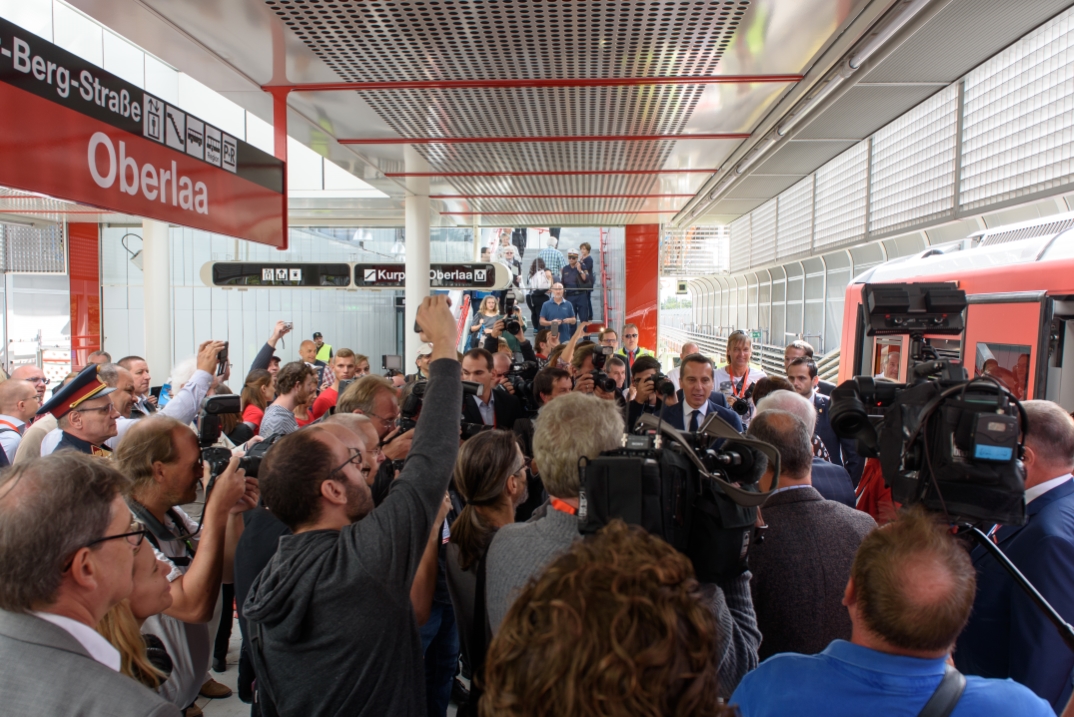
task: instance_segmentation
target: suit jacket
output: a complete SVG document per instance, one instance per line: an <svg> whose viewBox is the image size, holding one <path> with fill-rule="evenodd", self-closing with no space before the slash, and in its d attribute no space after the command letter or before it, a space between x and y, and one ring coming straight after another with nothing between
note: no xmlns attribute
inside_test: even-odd
<svg viewBox="0 0 1074 717"><path fill-rule="evenodd" d="M833 464L818 457L814 457L811 476L812 486L827 500L839 502L851 508L856 508L856 501L855 490L848 472L841 466Z"/></svg>
<svg viewBox="0 0 1074 717"><path fill-rule="evenodd" d="M761 509L762 519L768 526L763 539L750 546L749 568L752 573L751 589L762 639L759 655L761 660L780 652L819 653L834 639L850 640L852 623L842 601L854 556L861 541L876 525L871 516L834 501L827 500L811 486L782 491L771 495Z"/></svg>
<svg viewBox="0 0 1074 717"><path fill-rule="evenodd" d="M830 398L818 392L813 395L813 402L818 414L815 431L826 447L833 463L840 465L845 468L856 486L861 477L864 466L864 459L855 452L855 444L853 439L842 439L837 436L830 424L828 415L830 406Z"/></svg>
<svg viewBox="0 0 1074 717"><path fill-rule="evenodd" d="M1013 580L999 562L978 545L971 554L977 571L977 593L970 621L958 640L954 657L958 669L966 674L998 678L1013 678L1049 702L1058 713L1070 698L1074 676L1074 653L1066 647L1052 624ZM1022 526L1004 526L994 535L997 545L1067 622L1074 620L1074 481L1067 481L1038 497L1027 505L1027 523Z"/></svg>
<svg viewBox="0 0 1074 717"><path fill-rule="evenodd" d="M830 397L832 390L836 387L836 383L820 380L817 387L817 392L825 396L829 396Z"/></svg>
<svg viewBox="0 0 1074 717"><path fill-rule="evenodd" d="M14 715L79 715L83 717L180 717L180 710L135 680L112 670L93 659L76 639L62 628L32 615L0 610L0 695L3 713Z"/></svg>
<svg viewBox="0 0 1074 717"><path fill-rule="evenodd" d="M681 430L685 429L682 402L673 406L669 406L664 410L662 402L658 401L655 407L640 404L635 401L631 401L628 406L627 415L627 427L630 431L643 413L651 413L658 416L662 415L664 420L672 427ZM715 413L728 423L738 432L743 432L741 421L737 413L727 408L720 406L710 399L707 411L711 413Z"/></svg>
<svg viewBox="0 0 1074 717"><path fill-rule="evenodd" d="M520 401L504 390L494 386L493 391L493 406L496 428L509 430L513 428L515 420L526 417ZM464 395L462 418L464 422L480 424L484 422L476 404L477 398L471 395Z"/></svg>
<svg viewBox="0 0 1074 717"><path fill-rule="evenodd" d="M728 408L725 395L718 391L714 391L710 394L709 401L723 408ZM679 388L677 392L677 398L680 403L685 402L683 389Z"/></svg>

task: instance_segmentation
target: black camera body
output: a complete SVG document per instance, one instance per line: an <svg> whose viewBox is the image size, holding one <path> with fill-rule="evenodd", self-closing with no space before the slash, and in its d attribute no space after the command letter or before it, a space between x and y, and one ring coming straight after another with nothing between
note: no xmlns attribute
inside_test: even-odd
<svg viewBox="0 0 1074 717"><path fill-rule="evenodd" d="M582 534L592 534L613 519L621 519L659 537L690 558L700 582L715 582L740 575L746 568L748 551L753 540L757 509L769 494L761 492L759 482L770 464L778 479L779 457L774 447L742 437L718 417L710 417L697 433L679 432L648 414L640 419L635 434L625 434L620 448L603 453L594 460L580 459L579 529Z"/></svg>
<svg viewBox="0 0 1074 717"><path fill-rule="evenodd" d="M676 390L673 383L662 373L658 371L649 378L653 383L653 389L656 394L663 397L670 397L676 395Z"/></svg>
<svg viewBox="0 0 1074 717"><path fill-rule="evenodd" d="M401 433L414 429L423 406L423 399L427 386L427 380L422 380L414 383L400 408L400 414L396 423ZM463 391L463 400L465 401L467 395L477 395L482 384L470 381L462 381Z"/></svg>
<svg viewBox="0 0 1074 717"><path fill-rule="evenodd" d="M593 377L594 387L606 393L611 393L617 390L618 387L615 380L603 371L598 369L590 372Z"/></svg>
<svg viewBox="0 0 1074 717"><path fill-rule="evenodd" d="M221 415L240 413L241 400L238 395L228 394L208 397L202 402L198 422L198 439L202 461L210 467L210 483L227 468L233 453L226 448L216 446L222 431ZM274 443L275 437L255 443L240 460L239 467L245 470L247 476L257 478L261 459Z"/></svg>
<svg viewBox="0 0 1074 717"><path fill-rule="evenodd" d="M745 416L749 414L750 410L750 400L752 397L756 383L753 383L747 388L742 397L739 397L733 400L730 407L735 413L741 416Z"/></svg>
<svg viewBox="0 0 1074 717"><path fill-rule="evenodd" d="M614 348L607 346L597 346L592 353L592 364L595 369L599 371L604 371L608 358L614 354Z"/></svg>

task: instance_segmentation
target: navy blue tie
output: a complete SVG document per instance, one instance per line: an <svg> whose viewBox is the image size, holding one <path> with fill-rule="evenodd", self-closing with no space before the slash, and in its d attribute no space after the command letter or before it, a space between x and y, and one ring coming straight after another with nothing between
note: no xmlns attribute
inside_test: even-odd
<svg viewBox="0 0 1074 717"><path fill-rule="evenodd" d="M688 428L689 432L696 432L698 428L700 411L698 410L693 410L691 413L690 423Z"/></svg>

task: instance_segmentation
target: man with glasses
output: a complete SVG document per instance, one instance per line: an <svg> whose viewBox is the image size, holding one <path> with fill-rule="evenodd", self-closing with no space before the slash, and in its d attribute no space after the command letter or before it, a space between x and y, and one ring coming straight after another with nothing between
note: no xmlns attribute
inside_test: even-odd
<svg viewBox="0 0 1074 717"><path fill-rule="evenodd" d="M44 397L49 381L46 377L42 369L32 365L24 365L16 368L11 374L10 379L15 380L24 380L33 384L42 404L45 402Z"/></svg>
<svg viewBox="0 0 1074 717"><path fill-rule="evenodd" d="M116 419L119 415L115 408L109 395L114 391L100 375L100 366L92 365L87 367L61 389L40 409L38 413L51 413L56 419L62 434L55 451L72 450L91 455L103 457L111 457L111 451L104 447L105 440L116 435Z"/></svg>
<svg viewBox="0 0 1074 717"><path fill-rule="evenodd" d="M617 354L625 357L628 365L632 372L634 361L640 356L646 356L655 357L654 353L647 349L639 347L639 339L640 333L636 324L629 323L624 326L622 335L623 343L623 348L618 351Z"/></svg>
<svg viewBox="0 0 1074 717"><path fill-rule="evenodd" d="M416 312L423 339L433 343L428 384L413 448L393 490L375 511L372 496L353 455L339 439L318 425L284 437L266 454L260 473L265 506L291 529L294 535L280 537L278 552L256 578L242 609L251 633L260 704L271 702L280 715L319 714L426 715L422 648L409 592L439 517L459 446L460 366L456 359L457 327L444 296L426 298Z"/></svg>
<svg viewBox="0 0 1074 717"><path fill-rule="evenodd" d="M129 481L109 464L71 451L18 466L0 475L0 665L0 690L4 713L49 715L74 714L97 717L109 715L179 717L181 711L133 679L121 674L121 654L94 629L108 611L131 593L135 549L143 538L143 531L135 526L120 494Z"/></svg>
<svg viewBox="0 0 1074 717"><path fill-rule="evenodd" d="M27 381L9 380L0 384L0 446L9 462L13 462L18 447L29 422L33 419L40 407L40 399L33 384Z"/></svg>
<svg viewBox="0 0 1074 717"><path fill-rule="evenodd" d="M257 479L247 478L234 457L209 490L200 524L178 506L195 502L204 471L196 435L189 427L168 416L136 421L120 442L114 458L118 467L132 482L128 497L130 512L146 526L159 559L168 564L173 603L163 614L150 617L144 629L162 639L173 662L173 672L160 688L161 695L183 709L194 703L199 694L216 698L230 696L231 690L208 677L212 645L208 623L216 610L225 569L225 555L233 555L243 527L242 513L256 505L258 497Z"/></svg>
<svg viewBox="0 0 1074 717"><path fill-rule="evenodd" d="M414 430L400 432L396 424L400 414L398 396L390 381L381 376L369 375L357 380L348 387L338 401L336 414L357 414L367 417L376 431L378 441L385 459L378 469L372 489L374 504L379 505L387 495L395 476L396 461L405 461L411 446Z"/></svg>

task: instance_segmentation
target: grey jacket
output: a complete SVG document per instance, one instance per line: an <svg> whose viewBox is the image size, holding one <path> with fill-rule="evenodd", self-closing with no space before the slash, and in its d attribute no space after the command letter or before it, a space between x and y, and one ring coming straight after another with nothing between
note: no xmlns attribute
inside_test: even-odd
<svg viewBox="0 0 1074 717"><path fill-rule="evenodd" d="M93 659L76 639L60 627L32 615L0 610L0 700L0 709L4 714L19 715L23 717L65 715L78 715L82 717L180 717L179 709L133 679L110 669Z"/></svg>
<svg viewBox="0 0 1074 717"><path fill-rule="evenodd" d="M851 639L851 625L848 612L842 602L855 553L862 540L877 525L869 515L835 501L827 500L814 488L808 486L774 493L760 510L767 527L763 540L752 545L749 556L753 602L762 636L760 655L762 660L780 652L819 653L834 639Z"/></svg>
<svg viewBox="0 0 1074 717"><path fill-rule="evenodd" d="M486 571L486 596L489 619L493 634L497 632L517 593L550 562L569 549L573 542L580 539L577 517L550 508L544 515L529 522L506 525L498 530L489 548ZM719 682L721 696L729 697L743 676L758 665L758 647L761 638L749 592L750 574L747 572L721 585L703 585L703 592L717 623Z"/></svg>

